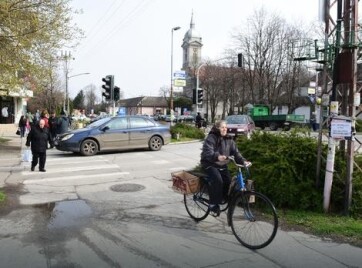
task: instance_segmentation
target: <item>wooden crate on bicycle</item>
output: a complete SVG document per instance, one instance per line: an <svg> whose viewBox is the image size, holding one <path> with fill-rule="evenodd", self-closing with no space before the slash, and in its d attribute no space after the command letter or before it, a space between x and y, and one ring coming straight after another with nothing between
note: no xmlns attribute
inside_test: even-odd
<svg viewBox="0 0 362 268"><path fill-rule="evenodd" d="M172 189L176 192L183 194L190 194L199 191L200 186L199 177L196 176L186 171L178 171L180 172L175 172L171 173L172 177Z"/></svg>

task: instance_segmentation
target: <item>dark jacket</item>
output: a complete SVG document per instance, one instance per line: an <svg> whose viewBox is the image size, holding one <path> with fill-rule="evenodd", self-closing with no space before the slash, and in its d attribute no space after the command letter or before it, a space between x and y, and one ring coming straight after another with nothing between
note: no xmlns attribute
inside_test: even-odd
<svg viewBox="0 0 362 268"><path fill-rule="evenodd" d="M26 146L31 146L31 150L34 152L46 152L46 150L48 146L48 141L50 145L52 148L53 146L53 141L50 133L48 128L44 127L45 128L41 128L37 125L32 127L27 137Z"/></svg>
<svg viewBox="0 0 362 268"><path fill-rule="evenodd" d="M26 126L27 118L26 120L25 116L22 115L19 121L18 126L21 127L25 128Z"/></svg>
<svg viewBox="0 0 362 268"><path fill-rule="evenodd" d="M220 135L220 131L215 127L213 127L204 141L201 156L201 164L204 169L210 166L221 168L226 167L230 160L224 161L218 161L218 156L221 155L229 156L233 156L238 164L243 164L245 160L240 153L233 138L229 136L224 136L224 137Z"/></svg>
<svg viewBox="0 0 362 268"><path fill-rule="evenodd" d="M62 115L59 119L58 117L57 126L56 134L62 134L68 131L69 125L70 125L69 122L69 118L64 115Z"/></svg>

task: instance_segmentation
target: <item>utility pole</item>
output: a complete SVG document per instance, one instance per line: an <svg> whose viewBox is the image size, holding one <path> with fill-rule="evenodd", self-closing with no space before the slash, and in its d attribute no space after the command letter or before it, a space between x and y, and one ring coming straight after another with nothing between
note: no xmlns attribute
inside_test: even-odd
<svg viewBox="0 0 362 268"><path fill-rule="evenodd" d="M335 37L333 67L333 76L331 105L330 109L333 110L332 106L337 107L334 113L345 116L351 119L353 129L355 125L356 108L360 104L355 102L357 78L357 52L359 45L357 40L358 32L358 0L338 0L332 3L337 3L337 18ZM345 191L344 214L347 215L350 208L352 197L352 180L354 160L354 140L352 136L350 139L347 139L346 165ZM324 192L324 209L326 213L329 210L330 196L333 178L335 145L336 140L331 136L329 137L327 163ZM327 12L325 17L326 23L332 18L329 15L330 5L329 0L326 0L325 3ZM345 140L339 140L341 150L345 153ZM339 105L342 108L338 109ZM330 115L333 116L332 112Z"/></svg>
<svg viewBox="0 0 362 268"><path fill-rule="evenodd" d="M323 110L320 111L320 124L318 140L317 168L316 175L316 186L318 187L320 183L320 176L321 170L323 125L330 121L328 143L328 150L324 190L324 196L323 205L325 212L329 211L331 190L333 181L335 150L338 143L346 161L345 197L344 212L347 215L350 208L352 197L352 179L354 160L354 139L351 134L346 137L340 137L332 135L333 118L339 117L344 118L345 122L350 121L353 130L355 126L356 109L360 104L360 96L356 89L357 81L357 57L360 44L358 40L358 0L335 0L332 4L330 0L326 0L319 2L322 3L321 8L325 24L324 47L319 49L316 41L315 45L316 57L302 57L294 59L296 60L313 60L324 65L323 70L323 89L322 96L330 97L330 113L328 119L323 122ZM335 21L330 13L334 5L337 5L337 16ZM328 88L331 73L332 75L332 85L331 89ZM323 60L319 57L323 52ZM334 43L328 43L332 38ZM347 150L344 148L347 140ZM334 28L330 28L332 24Z"/></svg>
<svg viewBox="0 0 362 268"><path fill-rule="evenodd" d="M64 112L65 111L67 111L68 116L70 114L69 99L68 85L69 73L69 60L75 58L72 58L71 53L68 51L61 51L61 60L65 61L64 62L65 81L65 95L63 107Z"/></svg>

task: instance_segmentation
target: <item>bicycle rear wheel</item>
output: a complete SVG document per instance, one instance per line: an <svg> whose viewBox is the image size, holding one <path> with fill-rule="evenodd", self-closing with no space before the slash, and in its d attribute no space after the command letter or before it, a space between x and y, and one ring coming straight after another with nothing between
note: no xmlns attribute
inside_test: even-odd
<svg viewBox="0 0 362 268"><path fill-rule="evenodd" d="M239 242L246 247L252 249L259 249L265 247L271 243L277 233L278 225L278 217L274 206L268 198L262 194L257 192L247 191L239 194L235 197L230 205L228 214L231 227L233 233Z"/></svg>
<svg viewBox="0 0 362 268"><path fill-rule="evenodd" d="M186 210L190 216L190 217L196 221L200 221L204 219L208 216L209 212L209 196L208 192L207 183L201 182L201 186L199 191L195 193L186 195L185 193L184 198L184 202Z"/></svg>

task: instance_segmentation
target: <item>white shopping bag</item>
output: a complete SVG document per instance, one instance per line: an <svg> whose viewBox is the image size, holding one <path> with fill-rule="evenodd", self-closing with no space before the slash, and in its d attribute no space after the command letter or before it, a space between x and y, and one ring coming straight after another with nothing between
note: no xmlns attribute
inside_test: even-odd
<svg viewBox="0 0 362 268"><path fill-rule="evenodd" d="M31 162L32 160L32 153L30 149L25 149L23 154L23 158L22 161L27 162Z"/></svg>

